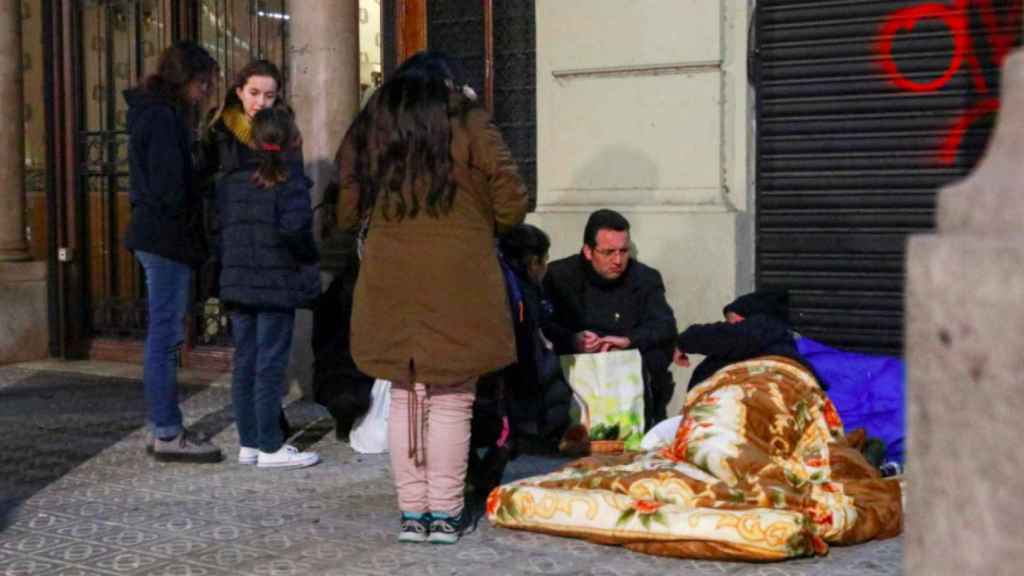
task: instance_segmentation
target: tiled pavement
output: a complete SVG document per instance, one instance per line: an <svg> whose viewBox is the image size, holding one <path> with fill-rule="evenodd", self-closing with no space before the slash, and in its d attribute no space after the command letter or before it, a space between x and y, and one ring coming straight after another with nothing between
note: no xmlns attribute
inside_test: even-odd
<svg viewBox="0 0 1024 576"><path fill-rule="evenodd" d="M295 443L321 451L324 463L301 471L261 471L229 461L216 465L159 464L144 456L143 406L140 382L131 378L87 375L22 367L0 367L0 575L294 575L475 575L498 576L520 574L601 575L691 574L696 575L803 575L866 576L901 573L902 538L834 550L825 558L761 565L656 558L587 542L495 528L484 520L455 547L396 544L396 506L384 456L360 456L334 439L327 413L308 401L291 400L286 411L294 424L303 428ZM186 387L185 412L192 426L210 435L232 456L238 440L230 418L229 389L221 386ZM525 456L512 463L508 475L518 477L552 469L562 461Z"/></svg>

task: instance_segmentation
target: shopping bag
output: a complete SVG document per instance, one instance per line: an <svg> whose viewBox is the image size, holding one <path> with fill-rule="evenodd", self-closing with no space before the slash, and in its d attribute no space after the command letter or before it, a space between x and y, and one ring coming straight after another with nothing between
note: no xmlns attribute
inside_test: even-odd
<svg viewBox="0 0 1024 576"><path fill-rule="evenodd" d="M371 405L369 411L354 424L349 436L350 446L357 452L364 454L378 454L388 452L388 420L389 414L391 381L378 379L374 382L371 394Z"/></svg>
<svg viewBox="0 0 1024 576"><path fill-rule="evenodd" d="M641 355L637 349L601 353L566 355L560 357L563 372L573 392L580 410L574 412L574 420L588 429L591 441L609 441L622 440L626 450L638 450L643 436L644 408L644 390Z"/></svg>

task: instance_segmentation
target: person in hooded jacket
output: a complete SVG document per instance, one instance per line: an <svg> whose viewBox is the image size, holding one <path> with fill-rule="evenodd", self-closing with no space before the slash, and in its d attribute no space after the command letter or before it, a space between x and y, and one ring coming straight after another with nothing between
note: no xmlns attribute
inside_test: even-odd
<svg viewBox="0 0 1024 576"><path fill-rule="evenodd" d="M223 458L220 449L185 428L178 400L177 356L184 339L184 320L189 307L193 270L207 259L207 251L203 228L202 197L196 186L192 153L192 125L197 105L206 98L217 69L217 64L207 51L194 42L184 41L170 46L161 55L156 72L147 78L140 87L125 91L124 96L128 106L129 157L131 218L126 232L125 247L132 252L144 270L146 279L148 320L144 354L144 389L151 436L146 449L158 460L197 462L218 462Z"/></svg>
<svg viewBox="0 0 1024 576"><path fill-rule="evenodd" d="M341 229L358 228L361 221L367 231L355 293L351 330L352 355L361 372L392 382L389 422L389 449L401 516L399 541L451 544L459 540L464 522L464 490L475 388L478 377L515 361L515 342L503 275L498 262L495 237L524 220L528 203L525 188L506 144L485 110L468 97L455 80L448 58L428 52L415 55L376 91L347 134L338 153L340 190L338 222Z"/></svg>
<svg viewBox="0 0 1024 576"><path fill-rule="evenodd" d="M282 387L291 347L295 309L309 305L320 295L319 255L312 233L312 214L309 191L311 184L298 163L289 161L289 148L296 143L294 122L288 110L278 107L259 110L253 120L253 156L236 171L222 178L217 184L217 206L222 222L222 234L219 249L222 265L219 278L221 298L229 305L235 347L232 380L232 400L240 440L239 463L256 465L261 468L292 468L312 465L320 461L317 453L300 451L285 442L279 424Z"/></svg>
<svg viewBox="0 0 1024 576"><path fill-rule="evenodd" d="M513 432L518 435L529 435L539 441L542 448L553 449L570 423L569 410L573 394L563 377L558 357L544 330L549 329L554 310L544 294L543 281L546 274L550 244L550 240L544 230L524 222L499 238L499 246L503 257L512 274L521 300L513 310L517 355L517 361L502 371L506 385Z"/></svg>
<svg viewBox="0 0 1024 576"><path fill-rule="evenodd" d="M282 97L283 76L275 63L259 58L250 62L238 71L219 108L212 110L201 139L197 163L200 183L210 196L218 183L238 171L251 170L253 165L259 161L260 152L254 147L253 130L253 118L262 110L274 107L288 108ZM218 297L217 283L220 273L220 258L213 258L202 270L204 297ZM296 141L283 150L287 162L302 163L301 138L296 130L295 135ZM218 213L214 210L209 214L208 227L215 238L219 235L222 224ZM279 425L285 438L292 434L283 407L279 416Z"/></svg>
<svg viewBox="0 0 1024 576"><path fill-rule="evenodd" d="M687 353L695 353L707 356L694 370L687 388L692 388L705 380L721 369L731 364L762 356L774 355L786 357L797 361L814 373L822 389L827 390L827 385L798 351L792 328L786 319L788 312L788 294L785 290L767 289L742 295L723 308L724 322L691 325L677 337L673 360L677 365L685 367L691 366Z"/></svg>

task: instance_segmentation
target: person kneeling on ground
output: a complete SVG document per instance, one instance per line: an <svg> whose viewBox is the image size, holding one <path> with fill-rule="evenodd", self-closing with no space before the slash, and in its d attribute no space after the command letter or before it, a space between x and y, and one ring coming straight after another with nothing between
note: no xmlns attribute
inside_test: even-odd
<svg viewBox="0 0 1024 576"><path fill-rule="evenodd" d="M623 214L603 208L592 213L586 222L581 253L552 262L544 282L544 289L554 308L553 320L545 327L545 335L551 339L558 354L600 353L616 350L638 349L642 357L645 392L645 429L666 418L666 409L674 390L674 382L670 372L672 341L677 329L674 314L666 300L664 283L658 271L632 258L630 254L630 224Z"/></svg>
<svg viewBox="0 0 1024 576"><path fill-rule="evenodd" d="M509 408L513 433L518 438L528 437L552 451L556 450L558 440L569 424L569 408L572 401L572 392L562 374L559 359L545 333L549 328L553 310L543 291L543 280L546 274L550 241L545 231L524 222L499 239L499 247L511 274L512 288L518 295L519 303L513 311L517 353L517 362L503 370L511 404Z"/></svg>

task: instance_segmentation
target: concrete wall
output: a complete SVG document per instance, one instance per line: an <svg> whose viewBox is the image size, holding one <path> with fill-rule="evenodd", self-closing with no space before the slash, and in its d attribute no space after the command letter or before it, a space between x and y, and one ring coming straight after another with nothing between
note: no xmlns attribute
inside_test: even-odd
<svg viewBox="0 0 1024 576"><path fill-rule="evenodd" d="M721 320L721 307L737 294L753 288L753 246L751 166L751 102L746 75L748 0L589 0L585 5L557 0L536 1L537 52L538 207L529 220L547 230L552 239L552 260L579 251L584 223L591 210L607 207L619 210L631 221L637 258L661 271L680 327L693 322ZM678 410L689 373L676 373L677 391L669 411Z"/></svg>
<svg viewBox="0 0 1024 576"><path fill-rule="evenodd" d="M45 262L0 262L0 365L42 359L48 356L49 335L47 301L47 271Z"/></svg>

